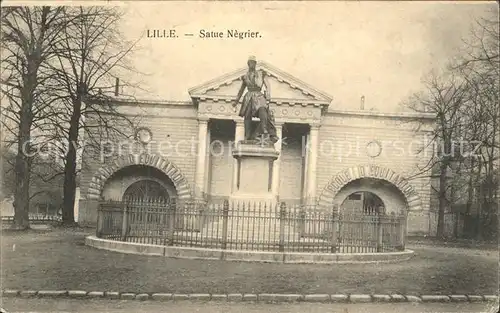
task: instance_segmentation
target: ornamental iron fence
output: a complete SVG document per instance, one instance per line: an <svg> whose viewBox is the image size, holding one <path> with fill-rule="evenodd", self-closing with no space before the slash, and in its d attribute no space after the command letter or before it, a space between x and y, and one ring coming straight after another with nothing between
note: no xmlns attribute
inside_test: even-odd
<svg viewBox="0 0 500 313"><path fill-rule="evenodd" d="M173 199L136 200L132 199L125 201L102 201L98 210L97 237L106 239L147 244L224 249L235 250L328 253L365 253L401 251L405 249L406 226L406 214L388 214L370 210L356 213L337 207L326 210L321 208L296 204L256 202L233 202L213 203L189 201L177 201Z"/></svg>

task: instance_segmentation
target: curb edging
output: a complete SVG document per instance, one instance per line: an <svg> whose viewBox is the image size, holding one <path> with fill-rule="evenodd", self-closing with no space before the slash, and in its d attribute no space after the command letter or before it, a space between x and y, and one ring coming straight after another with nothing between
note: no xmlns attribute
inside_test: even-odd
<svg viewBox="0 0 500 313"><path fill-rule="evenodd" d="M159 245L128 242L99 238L95 236L85 236L85 245L98 249L129 254L154 256L161 257L181 259L202 260L212 260L243 262L271 263L276 264L361 264L384 263L390 263L406 261L412 258L415 254L413 250L407 249L403 251L376 253L315 253L293 252L270 252L262 251L230 250L210 248Z"/></svg>
<svg viewBox="0 0 500 313"><path fill-rule="evenodd" d="M6 289L2 291L2 297L39 298L59 298L82 299L101 299L147 301L183 301L187 300L194 301L258 302L266 303L284 303L297 302L320 303L369 303L392 302L417 302L428 303L469 302L473 303L484 302L492 302L499 303L499 295L421 295L381 294L300 294L260 293L232 293L228 294L194 293L189 294L173 293L148 293L144 292L138 293L110 291L56 290L22 290Z"/></svg>

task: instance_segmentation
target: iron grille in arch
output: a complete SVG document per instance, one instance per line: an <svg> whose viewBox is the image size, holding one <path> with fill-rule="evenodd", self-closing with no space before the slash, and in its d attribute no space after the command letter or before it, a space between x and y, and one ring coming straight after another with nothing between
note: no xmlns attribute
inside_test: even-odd
<svg viewBox="0 0 500 313"><path fill-rule="evenodd" d="M154 199L163 199L168 200L169 198L168 192L166 190L161 184L155 181L151 180L142 180L134 183L128 187L124 193L123 199L139 199L143 200Z"/></svg>

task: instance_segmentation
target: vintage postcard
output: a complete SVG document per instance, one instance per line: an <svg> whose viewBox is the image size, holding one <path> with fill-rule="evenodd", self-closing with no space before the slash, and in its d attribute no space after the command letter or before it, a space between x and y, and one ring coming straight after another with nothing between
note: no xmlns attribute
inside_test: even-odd
<svg viewBox="0 0 500 313"><path fill-rule="evenodd" d="M460 312L497 312L499 303L498 209L500 201L499 12L496 2L312 1L3 1L1 13L1 293L1 312Z"/></svg>

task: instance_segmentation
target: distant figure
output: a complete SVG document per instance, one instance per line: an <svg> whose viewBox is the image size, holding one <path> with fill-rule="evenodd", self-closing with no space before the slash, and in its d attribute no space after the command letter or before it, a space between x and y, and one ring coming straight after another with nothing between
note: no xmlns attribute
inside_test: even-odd
<svg viewBox="0 0 500 313"><path fill-rule="evenodd" d="M252 56L248 58L248 72L242 76L242 83L235 102L232 107L236 107L246 88L247 92L243 98L242 105L239 112L239 116L244 117L245 140L253 140L263 135L265 139L269 138L272 143L276 143L278 139L274 122L274 117L269 109L270 93L270 86L265 77L265 73L256 69L256 58ZM252 117L258 117L260 121L256 131L252 135ZM262 93L262 89L265 85L265 94Z"/></svg>

